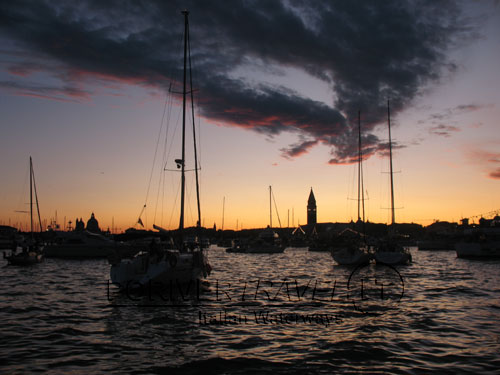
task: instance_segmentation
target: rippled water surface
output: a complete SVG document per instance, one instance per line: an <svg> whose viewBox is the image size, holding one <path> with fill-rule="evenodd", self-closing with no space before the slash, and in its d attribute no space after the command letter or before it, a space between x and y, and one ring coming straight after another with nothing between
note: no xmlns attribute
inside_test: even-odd
<svg viewBox="0 0 500 375"><path fill-rule="evenodd" d="M227 254L223 249L211 248L208 255L214 270L205 284L181 288L174 286L142 295L118 293L116 286L108 286L109 266L105 260L84 261L49 259L38 265L23 268L8 266L1 260L0 319L0 373L13 374L44 372L62 374L131 373L135 374L180 373L184 374L321 373L492 373L500 369L500 261L473 261L457 259L454 252L420 252L413 249L413 265L394 268L373 265L356 268L336 266L329 254L289 248L282 254Z"/></svg>

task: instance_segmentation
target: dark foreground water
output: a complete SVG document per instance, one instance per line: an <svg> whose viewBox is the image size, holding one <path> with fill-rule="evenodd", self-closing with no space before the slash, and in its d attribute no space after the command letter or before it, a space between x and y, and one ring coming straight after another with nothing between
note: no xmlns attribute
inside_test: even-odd
<svg viewBox="0 0 500 375"><path fill-rule="evenodd" d="M222 249L212 248L209 254L213 269L208 285L192 285L189 290L169 286L142 296L120 294L114 286L108 288L109 266L105 260L80 261L48 259L42 264L26 268L7 266L1 260L0 317L0 374L19 374L45 372L59 374L181 374L233 374L398 373L493 373L500 369L500 261L472 261L457 259L454 252L419 252L413 249L413 265L394 268L372 265L358 269L336 266L328 253L310 253L304 249L288 249L282 254L226 254Z"/></svg>

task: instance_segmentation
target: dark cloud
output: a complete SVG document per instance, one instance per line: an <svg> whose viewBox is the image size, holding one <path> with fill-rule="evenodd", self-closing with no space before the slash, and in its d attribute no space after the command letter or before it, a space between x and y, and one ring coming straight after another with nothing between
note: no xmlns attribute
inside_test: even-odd
<svg viewBox="0 0 500 375"><path fill-rule="evenodd" d="M291 145L287 148L285 148L281 149L282 153L282 155L286 158L291 158L299 156L308 152L308 150L314 146L318 143L318 140L302 140L297 143L292 145Z"/></svg>
<svg viewBox="0 0 500 375"><path fill-rule="evenodd" d="M273 1L258 0L238 1L114 1L48 2L23 0L0 4L0 33L19 51L31 51L40 64L34 64L29 55L23 54L3 61L2 65L19 79L29 79L30 73L41 67L60 81L60 89L73 99L82 93L81 82L87 79L116 80L133 84L167 88L171 78L177 77L180 70L179 59L183 28L180 9L190 8L190 30L195 77L200 94L200 113L209 120L253 130L274 136L284 132L294 132L300 140L281 152L287 157L299 156L318 144L330 146L334 164L350 162L357 152L356 119L358 109L363 110L364 142L368 156L384 147L372 131L377 124L385 122L387 98L391 99L394 114L405 108L426 84L438 79L442 73L456 68L446 57L447 51L471 31L463 23L456 1L337 1L333 2L301 0ZM265 66L268 72L280 72L281 66L301 69L330 85L334 94L329 105L306 98L299 93L268 83L253 84L232 74L235 68L250 66ZM36 87L31 85L31 93L35 95ZM48 89L39 86L41 94Z"/></svg>
<svg viewBox="0 0 500 375"><path fill-rule="evenodd" d="M463 104L452 108L448 108L438 113L433 113L425 120L418 121L419 124L425 124L430 125L428 129L430 134L446 137L450 137L452 133L455 133L461 131L460 127L451 124L459 124L456 120L457 117L463 114L478 111L492 107L491 103L487 105L469 104ZM473 127L477 127L481 124L474 124Z"/></svg>
<svg viewBox="0 0 500 375"><path fill-rule="evenodd" d="M500 179L500 167L497 168L497 169L489 174L489 177L493 179Z"/></svg>
<svg viewBox="0 0 500 375"><path fill-rule="evenodd" d="M478 111L483 109L492 107L491 103L488 105L468 104L463 104L452 108L448 108L441 112L432 114L429 117L428 122L435 123L439 121L446 121L452 119L457 116L466 113Z"/></svg>
<svg viewBox="0 0 500 375"><path fill-rule="evenodd" d="M430 128L429 130L431 134L446 137L450 137L452 133L461 131L459 127L448 125L440 124Z"/></svg>
<svg viewBox="0 0 500 375"><path fill-rule="evenodd" d="M73 87L68 87L33 85L28 85L16 82L8 81L0 81L0 88L1 88L16 95L36 97L68 102L78 102L82 100L90 100L90 92Z"/></svg>

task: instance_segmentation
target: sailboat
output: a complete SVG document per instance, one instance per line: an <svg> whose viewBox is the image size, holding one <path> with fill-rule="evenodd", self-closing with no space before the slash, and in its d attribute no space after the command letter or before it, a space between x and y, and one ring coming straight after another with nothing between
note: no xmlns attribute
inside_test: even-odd
<svg viewBox="0 0 500 375"><path fill-rule="evenodd" d="M175 248L152 241L148 251L141 251L130 259L121 259L114 257L109 259L111 264L110 273L111 281L121 289L140 288L145 285L160 287L173 283L184 284L207 277L210 273L211 267L203 248L195 242L190 242L184 234L184 206L186 190L185 185L185 149L187 77L187 66L189 62L189 70L191 101L193 104L190 52L188 10L181 11L184 16L184 56L182 124L182 158L174 160L181 171L181 199L180 216L178 232L178 240ZM197 189L198 212L199 216L197 224L200 228L201 218L197 177L196 181ZM195 164L196 162L196 147L195 150Z"/></svg>
<svg viewBox="0 0 500 375"><path fill-rule="evenodd" d="M226 252L241 253L283 253L286 247L282 245L281 240L278 234L272 227L272 188L273 187L269 186L270 214L270 224L259 234L258 238L251 242L247 244L240 243L239 241L233 242L233 247L226 249Z"/></svg>
<svg viewBox="0 0 500 375"><path fill-rule="evenodd" d="M392 147L390 121L390 106L388 100L387 104L388 116L389 152L391 197L391 226L389 229L389 237L380 241L374 254L374 257L377 263L393 265L406 264L411 263L412 257L409 249L400 245L395 237L394 229L395 223L394 191L392 155Z"/></svg>
<svg viewBox="0 0 500 375"><path fill-rule="evenodd" d="M282 245L281 240L277 232L273 230L272 223L272 188L273 187L269 186L270 218L270 222L269 226L260 233L257 240L249 244L247 249L247 253L280 253L284 252L285 247Z"/></svg>
<svg viewBox="0 0 500 375"><path fill-rule="evenodd" d="M33 207L33 192L35 195L35 203L36 201L40 232L42 229L41 220L35 181L34 174L33 163L30 155L30 231L30 235L28 239L19 245L15 241L10 254L8 255L4 252L4 258L7 259L8 263L14 265L30 265L38 263L43 260L43 245L36 240L34 236ZM17 252L20 247L21 252Z"/></svg>
<svg viewBox="0 0 500 375"><path fill-rule="evenodd" d="M337 264L342 265L355 265L366 264L370 262L372 256L368 245L367 245L365 235L355 233L355 238L350 237L350 241L343 241L343 246L335 246L331 253L331 255ZM364 224L365 220L364 193L363 179L362 162L361 131L360 111L358 111L358 200L358 218L357 222ZM342 238L346 232L343 232L340 237ZM361 215L361 207L362 209L362 218Z"/></svg>

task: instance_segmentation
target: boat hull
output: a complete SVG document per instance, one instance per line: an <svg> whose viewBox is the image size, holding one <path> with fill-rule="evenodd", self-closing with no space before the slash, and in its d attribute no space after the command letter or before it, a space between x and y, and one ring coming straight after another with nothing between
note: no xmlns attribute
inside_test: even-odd
<svg viewBox="0 0 500 375"><path fill-rule="evenodd" d="M457 243L455 247L458 258L481 259L500 259L500 241L490 241L486 242L467 242Z"/></svg>
<svg viewBox="0 0 500 375"><path fill-rule="evenodd" d="M39 263L43 261L43 255L40 253L32 252L28 252L30 253L22 253L12 254L8 256L5 256L5 257L10 265L25 266L31 265Z"/></svg>
<svg viewBox="0 0 500 375"><path fill-rule="evenodd" d="M182 253L175 251L169 251L159 258L146 253L141 253L131 259L123 259L116 263L111 265L110 274L111 281L121 289L133 289L148 285L159 287L168 285L172 283L184 284L199 279L203 279L210 273L211 269L206 256L203 251L198 251Z"/></svg>
<svg viewBox="0 0 500 375"><path fill-rule="evenodd" d="M46 257L63 258L104 258L113 253L114 249L113 247L92 247L84 245L50 245L46 247L45 253Z"/></svg>
<svg viewBox="0 0 500 375"><path fill-rule="evenodd" d="M373 256L369 252L363 249L352 249L344 248L331 253L332 256L336 263L340 265L355 265L368 264Z"/></svg>
<svg viewBox="0 0 500 375"><path fill-rule="evenodd" d="M411 254L406 251L379 251L374 254L374 258L377 263L393 265L402 265L411 263L412 259Z"/></svg>

